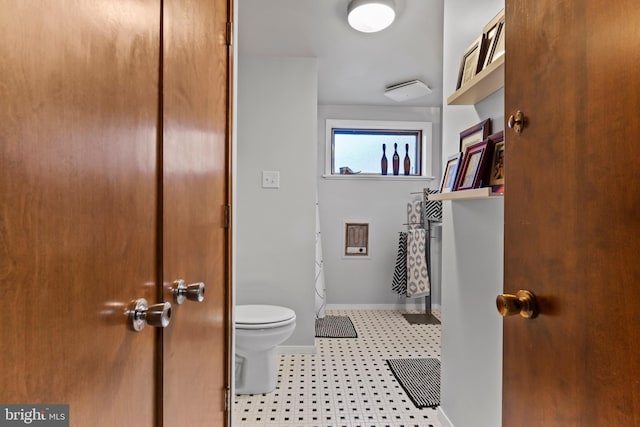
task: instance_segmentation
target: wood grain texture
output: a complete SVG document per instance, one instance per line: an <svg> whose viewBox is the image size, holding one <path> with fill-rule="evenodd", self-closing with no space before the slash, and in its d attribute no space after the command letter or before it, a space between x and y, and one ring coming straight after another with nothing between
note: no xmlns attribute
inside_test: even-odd
<svg viewBox="0 0 640 427"><path fill-rule="evenodd" d="M164 4L163 36L164 40L163 127L163 265L165 292L178 277L190 282L206 282L205 302L201 303L187 302L174 308L173 324L163 332L163 427L198 426L221 426L226 424L224 392L228 382L229 363L228 358L230 324L228 320L227 231L224 227L224 207L228 202L228 112L228 48L226 44L227 0L166 0Z"/></svg>
<svg viewBox="0 0 640 427"><path fill-rule="evenodd" d="M70 0L52 2L0 1L0 228L0 288L4 303L0 315L0 403L70 403L71 427L128 425L152 426L154 421L154 334L150 328L138 333L127 331L124 313L125 304L140 296L155 301L155 273L156 135L159 0L122 1Z"/></svg>
<svg viewBox="0 0 640 427"><path fill-rule="evenodd" d="M520 109L530 121L522 134L506 131L505 252L505 293L527 288L539 297L541 315L536 319L506 318L504 324L503 426L640 426L640 358L636 357L640 339L640 314L633 305L640 297L640 263L636 262L640 247L640 217L636 212L640 194L636 171L640 170L639 122L635 116L640 106L640 85L637 75L640 10L634 0L623 0L613 3L600 0L587 0L577 7L574 2L551 0L532 2L506 0L507 59L505 73L505 117Z"/></svg>

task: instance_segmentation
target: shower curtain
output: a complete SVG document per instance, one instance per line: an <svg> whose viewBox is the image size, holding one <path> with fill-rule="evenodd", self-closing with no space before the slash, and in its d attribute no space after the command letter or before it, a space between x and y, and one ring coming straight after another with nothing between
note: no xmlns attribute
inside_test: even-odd
<svg viewBox="0 0 640 427"><path fill-rule="evenodd" d="M316 319L325 318L326 298L326 294L325 281L323 267L322 244L320 226L319 205L317 195L316 196L316 235L315 258L315 305Z"/></svg>

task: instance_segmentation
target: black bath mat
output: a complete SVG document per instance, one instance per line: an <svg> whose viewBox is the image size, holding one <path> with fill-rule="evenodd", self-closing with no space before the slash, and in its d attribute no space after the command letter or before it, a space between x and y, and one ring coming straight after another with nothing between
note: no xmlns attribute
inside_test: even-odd
<svg viewBox="0 0 640 427"><path fill-rule="evenodd" d="M386 361L395 377L407 394L417 408L421 408L430 407L434 408L440 405L440 360L433 358L424 358L420 359L391 359Z"/></svg>
<svg viewBox="0 0 640 427"><path fill-rule="evenodd" d="M326 316L323 318L315 320L315 336L318 338L357 338L357 333L351 319L347 316Z"/></svg>

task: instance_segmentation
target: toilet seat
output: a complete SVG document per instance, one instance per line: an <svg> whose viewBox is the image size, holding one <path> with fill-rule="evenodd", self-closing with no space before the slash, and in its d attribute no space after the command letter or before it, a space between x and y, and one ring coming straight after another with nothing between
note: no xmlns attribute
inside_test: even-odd
<svg viewBox="0 0 640 427"><path fill-rule="evenodd" d="M288 308L284 307L268 305L237 305L235 312L235 326L239 329L264 329L281 327L295 322L296 316L294 311Z"/></svg>

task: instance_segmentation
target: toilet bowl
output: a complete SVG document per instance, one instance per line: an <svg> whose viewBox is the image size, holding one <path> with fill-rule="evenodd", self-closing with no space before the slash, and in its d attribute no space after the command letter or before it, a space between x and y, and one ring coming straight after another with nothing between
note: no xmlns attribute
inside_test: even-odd
<svg viewBox="0 0 640 427"><path fill-rule="evenodd" d="M289 308L267 305L238 305L235 309L235 348L236 352L235 363L235 394L258 394L271 392L276 388L278 367L277 356L277 346L290 337L294 330L296 317L295 312Z"/></svg>

